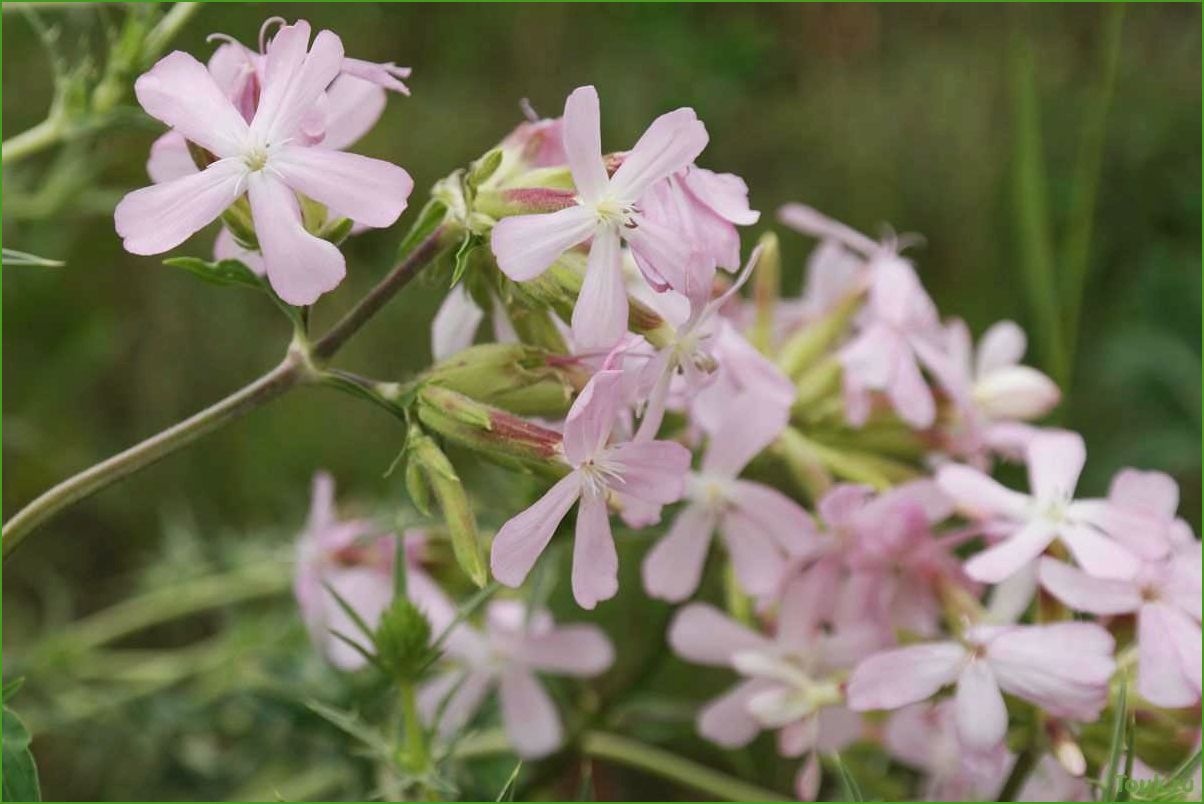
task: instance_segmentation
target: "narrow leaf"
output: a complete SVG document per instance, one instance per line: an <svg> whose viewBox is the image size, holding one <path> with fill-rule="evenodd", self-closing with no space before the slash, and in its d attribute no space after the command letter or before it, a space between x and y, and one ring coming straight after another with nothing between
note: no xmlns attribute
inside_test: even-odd
<svg viewBox="0 0 1204 804"><path fill-rule="evenodd" d="M360 614L336 591L332 585L328 583L324 583L323 585L328 593L333 597L336 602L343 611L352 621L361 632L371 640L374 634L373 629L368 625Z"/></svg>
<svg viewBox="0 0 1204 804"><path fill-rule="evenodd" d="M1122 678L1114 707L1113 727L1108 759L1103 768L1103 776L1100 781L1103 801L1116 801L1122 758L1126 742L1128 680Z"/></svg>
<svg viewBox="0 0 1204 804"><path fill-rule="evenodd" d="M496 798L495 801L499 802L506 801L514 801L517 778L524 763L520 760L515 766L508 779Z"/></svg>
<svg viewBox="0 0 1204 804"><path fill-rule="evenodd" d="M265 281L242 262L230 259L213 262L191 257L178 257L164 260L165 265L186 270L208 283L221 286L241 286L264 290L268 289Z"/></svg>
<svg viewBox="0 0 1204 804"><path fill-rule="evenodd" d="M31 736L23 723L11 709L3 707L2 754L2 787L0 791L3 801L40 801L41 797L36 764L30 749Z"/></svg>
<svg viewBox="0 0 1204 804"><path fill-rule="evenodd" d="M856 802L860 802L864 800L860 787L840 756L838 752L834 752L830 755L832 763L836 768L841 784L845 801Z"/></svg>
<svg viewBox="0 0 1204 804"><path fill-rule="evenodd" d="M66 264L62 261L46 258L13 249L2 248L2 261L4 266L11 267L43 267L47 268L62 267Z"/></svg>
<svg viewBox="0 0 1204 804"><path fill-rule="evenodd" d="M425 670L439 658L442 647L454 629L469 618L501 588L497 582L492 582L481 590L460 607L452 621L447 625L432 644L430 657L421 669Z"/></svg>

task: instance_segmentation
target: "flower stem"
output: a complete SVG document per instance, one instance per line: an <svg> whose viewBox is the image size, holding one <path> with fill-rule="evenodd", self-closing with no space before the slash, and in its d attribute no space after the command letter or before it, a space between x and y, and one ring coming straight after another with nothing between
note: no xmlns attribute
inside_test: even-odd
<svg viewBox="0 0 1204 804"><path fill-rule="evenodd" d="M39 123L5 141L0 146L0 164L8 165L46 149L57 143L62 136L63 126L59 115L52 115Z"/></svg>
<svg viewBox="0 0 1204 804"><path fill-rule="evenodd" d="M429 771L430 755L428 749L425 732L418 709L415 684L411 681L401 681L400 686L404 735L404 740L402 760L407 769L416 775L423 776ZM435 800L432 789L422 783L421 790L424 800Z"/></svg>
<svg viewBox="0 0 1204 804"><path fill-rule="evenodd" d="M62 510L193 442L201 436L220 428L300 384L314 381L317 375L313 361L330 358L404 286L442 250L438 228L392 270L342 319L308 351L294 345L278 366L253 382L213 405L132 447L54 486L15 514L2 528L3 555L6 560L31 532Z"/></svg>

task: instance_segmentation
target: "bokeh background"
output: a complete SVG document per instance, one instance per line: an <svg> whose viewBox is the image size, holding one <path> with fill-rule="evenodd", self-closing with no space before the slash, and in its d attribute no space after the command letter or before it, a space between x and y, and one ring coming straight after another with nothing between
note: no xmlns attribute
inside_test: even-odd
<svg viewBox="0 0 1204 804"><path fill-rule="evenodd" d="M1077 348L1062 352L1067 399L1056 420L1085 434L1090 452L1084 492L1102 494L1113 471L1127 465L1165 469L1181 482L1183 514L1200 530L1201 24L1199 4L990 6L819 4L736 5L270 4L207 5L174 43L204 59L214 30L252 44L265 17L302 17L342 35L348 55L413 65L412 98L395 97L359 151L400 163L415 176L414 211L432 182L485 152L521 120L520 99L553 116L572 87L593 82L602 96L604 147L625 148L656 114L679 105L695 106L712 136L703 164L745 176L764 228L784 201L802 200L869 233L885 225L926 236L912 256L944 314L964 316L976 333L1002 317L1040 326L1031 286L1034 220L1047 227L1055 283L1065 286L1066 252L1092 221ZM304 709L305 696L354 697L347 684L306 657L304 635L288 604L286 558L305 513L311 473L325 467L336 475L343 498L375 511L404 501L400 478L383 476L401 441L394 421L329 390L302 390L60 515L3 566L4 674L31 676L15 704L31 724L48 799L360 796L369 790L338 732ZM205 286L153 259L124 254L112 226L111 209L122 193L145 183L144 161L158 124L131 112L121 124L3 169L4 246L66 261L61 269L3 268L3 509L6 518L49 485L218 399L275 363L289 338L285 320L252 294ZM251 566L263 588L251 601L144 631L80 662L74 621L137 594L168 594L176 584ZM722 755L689 736L688 713L672 697L685 684L653 632L629 650L625 707L666 710L650 737L673 737L686 753L787 790L793 767L757 767L756 752ZM430 281L408 289L345 350L342 365L378 376L403 377L428 363L428 325L445 286ZM8 138L43 119L53 92L48 55L16 3L3 13L3 137ZM348 281L314 311L320 329L386 270L402 226L351 240ZM101 58L103 18L120 20L123 8L62 5L38 9L41 20L60 29L58 54L72 65ZM595 768L599 797L671 797L692 795L635 773ZM635 595L617 600L604 616L649 630L668 613ZM788 288L797 288L810 241L782 230ZM550 794L555 774L527 781L522 795ZM1029 353L1040 364L1059 359L1036 334ZM209 233L177 250L208 257Z"/></svg>

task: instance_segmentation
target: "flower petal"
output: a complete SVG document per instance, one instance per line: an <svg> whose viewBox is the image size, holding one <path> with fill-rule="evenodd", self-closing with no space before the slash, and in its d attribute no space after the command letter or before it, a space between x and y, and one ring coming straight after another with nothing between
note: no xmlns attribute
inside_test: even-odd
<svg viewBox="0 0 1204 804"><path fill-rule="evenodd" d="M986 330L980 339L975 358L975 373L977 378L981 379L998 370L1017 365L1023 357L1027 347L1027 340L1024 330L1013 321L1003 320L994 324Z"/></svg>
<svg viewBox="0 0 1204 804"><path fill-rule="evenodd" d="M616 344L627 330L628 316L628 301L622 275L619 235L611 227L599 230L591 245L584 280L573 311L571 323L574 341L579 349L608 349Z"/></svg>
<svg viewBox="0 0 1204 804"><path fill-rule="evenodd" d="M1201 630L1199 625L1171 607L1160 604L1148 604L1141 607L1138 620L1139 665L1138 670L1138 689L1142 696L1157 706L1176 708L1191 706L1200 700L1201 688Z"/></svg>
<svg viewBox="0 0 1204 804"><path fill-rule="evenodd" d="M973 579L985 583L999 583L1011 576L1031 561L1037 558L1053 540L1055 533L1052 526L1043 521L1037 520L1027 524L1000 542L971 557L964 566L965 573Z"/></svg>
<svg viewBox="0 0 1204 804"><path fill-rule="evenodd" d="M746 651L765 651L773 647L769 639L737 622L713 606L702 603L692 603L679 610L674 617L668 632L668 642L676 654L693 663L719 666L729 666L735 654Z"/></svg>
<svg viewBox="0 0 1204 804"><path fill-rule="evenodd" d="M269 143L281 143L296 135L307 115L341 71L344 53L340 37L327 30L320 31L309 48L310 26L303 20L292 25L282 27L267 46L263 82L259 104L251 126L252 131L264 138Z"/></svg>
<svg viewBox="0 0 1204 804"><path fill-rule="evenodd" d="M259 252L246 249L239 245L231 231L223 226L215 239L213 249L214 259L219 261L228 259L242 262L257 275L264 276L266 271L262 256Z"/></svg>
<svg viewBox="0 0 1204 804"><path fill-rule="evenodd" d="M848 683L847 693L848 707L855 711L896 708L927 699L957 678L961 664L966 656L966 649L955 643L934 643L904 647L875 654L860 663L854 671Z"/></svg>
<svg viewBox="0 0 1204 804"><path fill-rule="evenodd" d="M384 88L372 82L344 73L336 78L326 92L325 125L320 147L333 150L343 150L351 146L367 133L378 121L387 103L387 94ZM350 60L344 59L344 65Z"/></svg>
<svg viewBox="0 0 1204 804"><path fill-rule="evenodd" d="M601 199L605 192L609 181L602 159L600 132L600 106L597 90L592 85L576 88L566 99L563 120L563 146L576 188L581 198L587 202L593 202Z"/></svg>
<svg viewBox="0 0 1204 804"><path fill-rule="evenodd" d="M747 412L743 415L726 416L711 436L702 463L702 473L736 477L750 461L776 439L787 423L789 416L788 406L773 404L758 404L759 394L741 394L739 399L733 400L732 409Z"/></svg>
<svg viewBox="0 0 1204 804"><path fill-rule="evenodd" d="M1085 443L1079 434L1067 431L1041 431L1028 444L1027 455L1030 489L1033 496L1040 501L1064 501L1072 498L1086 458Z"/></svg>
<svg viewBox="0 0 1204 804"><path fill-rule="evenodd" d="M519 649L522 661L532 668L550 673L575 676L595 676L604 672L614 663L614 648L603 630L595 625L581 624L556 627L547 632L527 635L523 640Z"/></svg>
<svg viewBox="0 0 1204 804"><path fill-rule="evenodd" d="M420 713L425 723L432 725L438 716L437 732L445 741L453 738L467 726L481 706L492 682L490 674L478 672L450 671L427 683L419 690L418 703ZM440 705L444 708L440 714Z"/></svg>
<svg viewBox="0 0 1204 804"><path fill-rule="evenodd" d="M246 138L248 127L231 102L217 85L206 67L190 55L181 51L174 51L161 59L135 82L135 93L139 102L148 114L176 130L179 134L220 157L228 157L236 154Z"/></svg>
<svg viewBox="0 0 1204 804"><path fill-rule="evenodd" d="M598 602L614 597L618 588L618 559L611 530L606 502L604 497L586 491L582 496L578 511L573 552L572 585L575 601L585 609L593 609Z"/></svg>
<svg viewBox="0 0 1204 804"><path fill-rule="evenodd" d="M695 165L690 167L684 175L684 183L692 195L722 218L734 224L746 226L757 223L761 213L750 209L748 199L749 190L745 181L737 175L726 173L718 173Z"/></svg>
<svg viewBox="0 0 1204 804"><path fill-rule="evenodd" d="M624 201L636 201L655 182L681 170L694 161L706 146L708 137L705 127L691 108L680 108L660 116L652 123L632 149L626 155L622 164L611 179L610 195Z"/></svg>
<svg viewBox="0 0 1204 804"><path fill-rule="evenodd" d="M713 266L708 267L691 246L691 241L675 231L646 216L641 216L636 219L634 226L621 228L620 234L628 244L637 265L653 287L661 290L659 279L673 289L686 296L695 305L704 304L711 294L713 283Z"/></svg>
<svg viewBox="0 0 1204 804"><path fill-rule="evenodd" d="M1116 542L1090 526L1071 523L1062 523L1058 528L1058 536L1067 547L1078 564L1089 574L1100 578L1117 579L1132 579L1140 569L1141 564L1135 555Z"/></svg>
<svg viewBox="0 0 1204 804"><path fill-rule="evenodd" d="M511 216L499 220L491 232L491 246L500 268L510 279L520 282L532 279L540 275L567 250L589 239L597 227L597 220L592 210L584 206L576 205L551 213Z"/></svg>
<svg viewBox="0 0 1204 804"><path fill-rule="evenodd" d="M760 523L746 516L742 510L730 509L722 517L719 526L732 565L732 569L742 589L750 595L760 596L772 593L777 587L786 568L786 555L761 527Z"/></svg>
<svg viewBox="0 0 1204 804"><path fill-rule="evenodd" d="M146 168L149 176L154 183L163 183L199 172L188 149L187 140L178 131L172 130L160 136L151 146Z"/></svg>
<svg viewBox="0 0 1204 804"><path fill-rule="evenodd" d="M690 596L698 587L705 563L715 522L714 517L706 506L693 503L680 511L668 533L649 550L642 565L644 587L649 596L671 602L681 602Z"/></svg>
<svg viewBox="0 0 1204 804"><path fill-rule="evenodd" d="M959 510L972 518L979 519L1001 517L1009 519L1021 519L1025 517L1031 498L1007 488L979 470L964 465L945 465L938 470L936 480L942 491L952 498Z"/></svg>
<svg viewBox="0 0 1204 804"><path fill-rule="evenodd" d="M682 445L669 441L643 441L622 443L609 449L606 455L615 464L622 481L613 485L616 490L642 501L664 505L680 500L685 490L685 477L690 465L690 451Z"/></svg>
<svg viewBox="0 0 1204 804"><path fill-rule="evenodd" d="M737 479L731 485L731 498L742 516L753 522L791 556L805 556L821 548L816 528L809 514L795 501L776 489L759 483Z"/></svg>
<svg viewBox="0 0 1204 804"><path fill-rule="evenodd" d="M1089 721L1095 719L1107 701L1109 680L1115 668L1112 653L1115 643L1110 634L1098 625L1082 622L1064 622L1055 624L1012 627L1004 629L986 645L987 657L1000 687L1005 691L1037 704L1056 716Z"/></svg>
<svg viewBox="0 0 1204 804"><path fill-rule="evenodd" d="M749 712L749 701L768 686L764 680L754 679L738 684L722 695L706 704L699 713L697 724L699 733L705 738L725 748L735 748L748 744L761 730L761 725Z"/></svg>
<svg viewBox="0 0 1204 804"><path fill-rule="evenodd" d="M1062 603L1077 611L1101 615L1112 615L1136 611L1141 605L1140 591L1136 585L1130 582L1093 577L1078 569L1049 557L1044 557L1039 562L1038 571L1041 585Z"/></svg>
<svg viewBox="0 0 1204 804"><path fill-rule="evenodd" d="M463 283L459 283L450 290L436 314L432 323L431 341L432 355L436 363L444 360L472 345L484 313L471 297Z"/></svg>
<svg viewBox="0 0 1204 804"><path fill-rule="evenodd" d="M596 373L581 391L571 407L565 421L563 443L564 455L571 465L577 466L600 454L609 439L619 411L623 404L622 382L624 374L619 370L604 370Z"/></svg>
<svg viewBox="0 0 1204 804"><path fill-rule="evenodd" d="M1174 479L1165 473L1157 471L1143 471L1129 468L1122 470L1116 474L1111 483L1108 496L1110 501L1118 506L1159 515L1164 519L1173 519L1178 509L1179 499L1179 488Z"/></svg>
<svg viewBox="0 0 1204 804"><path fill-rule="evenodd" d="M969 749L976 751L987 751L999 745L1006 735L1008 720L1007 710L988 661L972 660L959 675L955 697L955 711L958 734Z"/></svg>
<svg viewBox="0 0 1204 804"><path fill-rule="evenodd" d="M388 162L359 155L321 148L289 146L280 149L270 156L269 165L293 189L326 206L336 214L369 226L384 227L392 225L406 207L414 182L405 170Z"/></svg>
<svg viewBox="0 0 1204 804"><path fill-rule="evenodd" d="M491 550L491 568L494 578L504 585L515 587L520 586L551 539L557 527L580 495L580 478L575 472L559 481L537 502L505 523L495 536Z"/></svg>
<svg viewBox="0 0 1204 804"><path fill-rule="evenodd" d="M163 183L133 191L119 202L114 213L115 228L128 252L141 255L159 254L175 247L216 218L237 200L242 191L242 179L246 171L240 160L228 159L213 163L204 170Z"/></svg>
<svg viewBox="0 0 1204 804"><path fill-rule="evenodd" d="M510 668L501 677L500 693L501 713L507 737L518 755L525 759L535 759L551 753L559 746L562 738L562 730L560 720L554 704L546 691L532 673L520 668Z"/></svg>
<svg viewBox="0 0 1204 804"><path fill-rule="evenodd" d="M345 260L338 247L307 232L303 226L299 205L294 193L279 180L261 171L250 174L248 181L248 195L267 274L273 289L287 303L298 306L311 304L323 294L337 287L345 276Z"/></svg>

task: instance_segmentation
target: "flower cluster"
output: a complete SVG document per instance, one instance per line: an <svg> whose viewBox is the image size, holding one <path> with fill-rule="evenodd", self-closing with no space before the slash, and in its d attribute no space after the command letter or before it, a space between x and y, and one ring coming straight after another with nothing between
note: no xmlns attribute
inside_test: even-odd
<svg viewBox="0 0 1204 804"><path fill-rule="evenodd" d="M489 548L492 579L512 589L490 602L479 628L422 567L428 535L410 531L401 542L368 521L336 519L331 479L319 474L298 560L296 595L315 642L334 665L350 671L369 659L345 638L359 619L372 630L395 603L395 561L405 561L407 599L428 619L438 670L421 682L418 708L431 731L451 743L496 688L506 735L521 757L546 756L566 739L557 709L535 674L593 677L616 659L610 640L594 625L558 625L520 590L572 514L571 591L579 607L590 610L619 593L620 566L611 517L653 536L639 566L644 594L677 605L666 640L683 660L730 669L736 685L698 712L698 733L727 748L772 730L782 756L800 759L795 792L807 800L820 792L822 757L863 740L923 774L928 797L995 796L1017 761L1015 733L1038 767L1021 794L1037 797L1079 782L1086 769L1081 736L1131 680L1137 709L1182 709L1200 704L1201 544L1178 514L1178 489L1166 474L1125 469L1103 499L1075 498L1087 451L1081 436L1038 423L1059 403L1060 390L1046 374L1023 364L1025 332L1008 320L987 328L975 349L966 323L942 318L906 251L916 238L888 233L877 241L798 203L778 210L782 225L817 239L799 298L781 299L779 242L771 232L742 260L740 228L759 222L742 179L699 166L709 132L690 107L661 114L627 151L603 151L598 92L586 85L568 95L561 119L530 118L483 158L437 184L429 211L458 246L453 287L433 324L432 341L438 365L409 386L358 386L407 421L407 486L417 510L429 514L432 488L461 564L479 584L484 573L474 515L439 438L550 480L529 508L506 511ZM285 303L308 305L340 282L345 266L336 242L353 226L391 226L405 207L412 184L405 170L343 151L366 131L409 70L346 58L336 35L285 24L255 51L225 39L206 67L183 53L171 53L136 83L139 102L172 130L157 141L148 166L156 185L127 195L116 211L117 229L133 253L162 253L221 216L218 252L262 271ZM1028 492L1007 488L989 474L1000 462L1027 466ZM498 341L518 341L514 349L471 346L486 315ZM696 600L721 578L729 610Z"/></svg>

